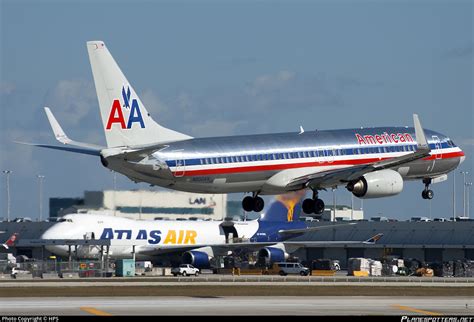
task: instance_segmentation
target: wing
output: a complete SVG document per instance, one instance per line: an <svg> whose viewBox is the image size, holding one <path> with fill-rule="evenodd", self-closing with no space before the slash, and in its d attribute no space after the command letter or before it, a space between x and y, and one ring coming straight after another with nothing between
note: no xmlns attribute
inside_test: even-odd
<svg viewBox="0 0 474 322"><path fill-rule="evenodd" d="M172 253L182 253L182 252L194 250L205 247L209 247L213 248L215 254L223 254L229 251L241 250L252 251L257 251L264 247L275 245L280 243L295 248L328 245L363 244L373 244L381 238L384 235L380 233L364 241L295 241L271 242L251 242L229 243L209 245L188 245L182 246L182 245L162 247L160 246L143 246L137 249L137 252L145 255L154 256ZM335 226L327 226L331 228Z"/></svg>
<svg viewBox="0 0 474 322"><path fill-rule="evenodd" d="M345 224L328 225L320 226L303 228L299 229L295 229L279 230L278 233L284 235L300 234L310 232L327 229L332 229L330 228L345 226L355 225L358 223L347 223Z"/></svg>
<svg viewBox="0 0 474 322"><path fill-rule="evenodd" d="M282 242L286 245L295 247L310 247L314 246L335 245L358 244L363 244L367 245L367 244L371 245L376 243L383 235L384 234L380 233L364 241L288 241Z"/></svg>
<svg viewBox="0 0 474 322"><path fill-rule="evenodd" d="M287 188L290 190L295 190L309 187L314 188L324 188L333 187L341 184L350 182L359 178L363 175L367 173L395 167L429 156L431 151L428 144L422 127L417 114L413 114L414 122L415 134L417 142L417 148L414 152L401 156L373 163L349 167L336 170L331 170L310 174L295 178L288 183Z"/></svg>

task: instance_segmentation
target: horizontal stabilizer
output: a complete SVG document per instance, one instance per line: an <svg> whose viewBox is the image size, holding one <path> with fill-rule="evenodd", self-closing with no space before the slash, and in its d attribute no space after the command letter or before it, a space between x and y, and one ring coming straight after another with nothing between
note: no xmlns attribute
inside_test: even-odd
<svg viewBox="0 0 474 322"><path fill-rule="evenodd" d="M32 146L46 148L58 150L71 152L90 155L99 156L100 156L100 151L102 150L97 149L95 150L87 148L76 147L72 146L62 146L56 145L40 144L24 142L14 141L15 143Z"/></svg>

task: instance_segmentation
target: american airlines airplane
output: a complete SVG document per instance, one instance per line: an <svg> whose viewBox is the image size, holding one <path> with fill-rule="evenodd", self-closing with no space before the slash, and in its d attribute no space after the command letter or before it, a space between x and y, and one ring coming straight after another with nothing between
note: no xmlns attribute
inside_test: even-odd
<svg viewBox="0 0 474 322"><path fill-rule="evenodd" d="M123 174L135 182L142 182L182 191L205 193L220 193L247 192L252 194L242 199L243 210L261 212L264 207L264 202L260 195L277 194L309 188L313 192L312 197L303 201L303 212L320 215L324 209L324 201L318 198L318 191L343 185L358 198L375 198L396 195L402 191L404 180L421 180L425 186L421 196L425 199L433 199L433 191L429 189L430 184L446 180L447 173L455 169L465 158L463 151L446 135L422 128L417 115L413 115L414 127L382 127L316 131L303 131L286 133L203 138L194 138L164 127L154 121L102 41L89 41L87 47L99 103L99 107L107 143L106 147L73 141L67 137L49 108L44 108L57 140L64 145L32 144L37 146L98 156L105 167Z"/></svg>
<svg viewBox="0 0 474 322"><path fill-rule="evenodd" d="M302 247L338 244L372 244L382 237L380 233L364 241L294 241L290 239L308 232L354 224L356 223L334 224L324 226L308 227L305 222L299 221L299 214L301 210L301 194L297 192L278 196L265 213L258 220L244 221L206 221L136 220L105 215L70 214L63 217L58 222L43 233L40 240L70 240L72 245L74 240L95 239L110 240L109 256L114 259L131 258L134 251L136 260L151 260L155 262L160 256L179 255L183 263L202 268L211 266L214 257L258 251L258 257L268 263L283 261L293 252ZM77 255L82 258L96 258L101 255L99 246L78 246ZM56 245L48 244L47 249L53 253L62 256L67 256L70 248L64 245Z"/></svg>

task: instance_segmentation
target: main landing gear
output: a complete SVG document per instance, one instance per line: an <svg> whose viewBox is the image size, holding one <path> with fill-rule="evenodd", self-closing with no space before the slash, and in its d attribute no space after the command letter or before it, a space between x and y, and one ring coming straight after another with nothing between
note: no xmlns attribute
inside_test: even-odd
<svg viewBox="0 0 474 322"><path fill-rule="evenodd" d="M323 213L325 206L324 201L318 198L318 193L317 191L313 191L313 198L311 199L305 199L302 204L302 208L305 214L311 214L313 213L319 215Z"/></svg>
<svg viewBox="0 0 474 322"><path fill-rule="evenodd" d="M256 194L252 195L254 196L246 196L242 201L242 205L243 209L247 212L253 211L257 212L261 212L263 210L264 206L264 200Z"/></svg>
<svg viewBox="0 0 474 322"><path fill-rule="evenodd" d="M423 179L423 183L425 184L425 188L422 192L422 197L423 199L427 199L429 200L433 199L434 195L433 191L429 189L429 185L431 184L431 178L425 178L427 179Z"/></svg>

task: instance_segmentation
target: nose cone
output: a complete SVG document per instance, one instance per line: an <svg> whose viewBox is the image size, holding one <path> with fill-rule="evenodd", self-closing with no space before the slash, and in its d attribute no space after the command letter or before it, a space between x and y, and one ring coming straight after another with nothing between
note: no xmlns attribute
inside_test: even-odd
<svg viewBox="0 0 474 322"><path fill-rule="evenodd" d="M60 237L58 236L61 230L57 228L58 224L56 224L44 231L44 232L40 237L40 239L59 239Z"/></svg>
<svg viewBox="0 0 474 322"><path fill-rule="evenodd" d="M42 234L40 238L46 240L50 240L45 247L47 250L56 255L63 256L68 256L67 250L67 246L61 245L59 240L66 238L65 233L68 231L64 229L63 224L55 224L48 229Z"/></svg>
<svg viewBox="0 0 474 322"><path fill-rule="evenodd" d="M460 158L460 164L464 162L466 158L465 154L464 156L463 154Z"/></svg>

